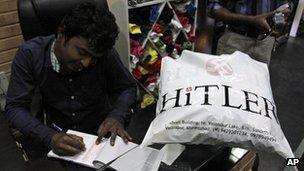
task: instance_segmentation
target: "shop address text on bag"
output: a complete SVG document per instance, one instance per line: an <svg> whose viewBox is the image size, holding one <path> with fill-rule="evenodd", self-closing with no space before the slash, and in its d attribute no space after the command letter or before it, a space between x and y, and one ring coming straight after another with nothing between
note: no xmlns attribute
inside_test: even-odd
<svg viewBox="0 0 304 171"><path fill-rule="evenodd" d="M272 94L268 69L266 64L253 60L247 55L237 51L230 55L224 55L218 56L210 55L188 51L184 51L179 59L174 59L167 57L162 59L159 99L157 103L156 117L151 124L141 145L149 145L155 143L179 143L202 144L227 144L227 145L262 151L274 152L286 158L293 157L291 149L281 129L277 114L276 108Z"/></svg>

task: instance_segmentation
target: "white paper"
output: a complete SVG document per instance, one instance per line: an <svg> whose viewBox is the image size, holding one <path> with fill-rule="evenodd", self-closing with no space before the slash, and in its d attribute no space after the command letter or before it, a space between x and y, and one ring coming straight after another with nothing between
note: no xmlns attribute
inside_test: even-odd
<svg viewBox="0 0 304 171"><path fill-rule="evenodd" d="M116 137L115 144L116 145L112 146L110 145L110 141L106 141L103 148L100 149L97 156L93 162L97 161L102 161L102 163L108 163L115 159L121 155L132 149L137 146L139 146L136 144L131 142L125 143L122 138L118 137Z"/></svg>
<svg viewBox="0 0 304 171"><path fill-rule="evenodd" d="M176 160L185 149L185 146L180 144L168 144L163 147L164 153L162 160L165 164L170 165Z"/></svg>
<svg viewBox="0 0 304 171"><path fill-rule="evenodd" d="M119 158L109 166L119 171L157 171L161 162L161 160L163 156L163 152L149 147L141 147L139 146L134 149L123 156Z"/></svg>
<svg viewBox="0 0 304 171"><path fill-rule="evenodd" d="M97 138L97 136L80 132L71 130L68 130L67 133L76 135L82 137L86 148L86 151L80 153L74 156L60 156L56 154L52 151L49 152L47 156L49 157L58 158L76 163L89 167L94 168L96 169L97 167L93 165L93 161L97 159L101 162L105 164L106 164L119 156L125 152L137 146L137 144L130 142L127 143L129 144L125 144L122 139L118 136L116 138L114 147L110 146L110 143L108 139L104 139L99 145L96 145L95 142Z"/></svg>

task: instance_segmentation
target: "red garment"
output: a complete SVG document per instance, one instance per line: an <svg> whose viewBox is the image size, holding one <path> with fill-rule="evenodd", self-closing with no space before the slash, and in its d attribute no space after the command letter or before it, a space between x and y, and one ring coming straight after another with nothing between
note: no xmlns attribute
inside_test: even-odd
<svg viewBox="0 0 304 171"><path fill-rule="evenodd" d="M157 76L156 75L152 75L148 77L145 82L144 85L146 87L151 83L156 83L157 81Z"/></svg>
<svg viewBox="0 0 304 171"><path fill-rule="evenodd" d="M172 44L173 40L173 37L170 35L166 36L164 38L164 43L168 44Z"/></svg>
<svg viewBox="0 0 304 171"><path fill-rule="evenodd" d="M141 57L144 55L144 51L145 51L141 46L137 46L135 47L131 47L131 54L135 56L140 58Z"/></svg>
<svg viewBox="0 0 304 171"><path fill-rule="evenodd" d="M152 73L156 72L159 72L161 67L161 60L159 57L158 59L154 64L150 66L150 69L154 72Z"/></svg>
<svg viewBox="0 0 304 171"><path fill-rule="evenodd" d="M139 42L132 39L130 39L130 45L131 47L135 47L140 46L140 43Z"/></svg>
<svg viewBox="0 0 304 171"><path fill-rule="evenodd" d="M193 43L194 41L195 43L195 36L192 30L189 34L188 32L188 35L189 41Z"/></svg>
<svg viewBox="0 0 304 171"><path fill-rule="evenodd" d="M186 17L182 15L178 15L178 19L179 19L181 23L184 28L188 26L189 22L189 18Z"/></svg>
<svg viewBox="0 0 304 171"><path fill-rule="evenodd" d="M133 55L139 58L140 56L141 58L144 54L144 50L141 46L139 42L132 39L130 39L130 42L131 50L130 50L132 55Z"/></svg>
<svg viewBox="0 0 304 171"><path fill-rule="evenodd" d="M140 80L142 77L142 73L138 70L140 69L136 68L132 71L133 76L138 80Z"/></svg>
<svg viewBox="0 0 304 171"><path fill-rule="evenodd" d="M164 27L160 24L156 23L153 28L153 31L157 33L159 33L163 32Z"/></svg>
<svg viewBox="0 0 304 171"><path fill-rule="evenodd" d="M182 45L180 44L176 44L178 43L174 44L174 48L179 52L181 52L182 48Z"/></svg>

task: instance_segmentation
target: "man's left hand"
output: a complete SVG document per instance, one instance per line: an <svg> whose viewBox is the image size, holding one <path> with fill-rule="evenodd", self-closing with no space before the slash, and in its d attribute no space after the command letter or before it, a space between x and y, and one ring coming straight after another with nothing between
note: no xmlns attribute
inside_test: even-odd
<svg viewBox="0 0 304 171"><path fill-rule="evenodd" d="M117 120L113 118L106 118L103 122L99 127L98 132L98 137L96 141L97 146L100 142L101 142L103 137L109 132L111 132L110 144L113 146L115 143L116 136L119 135L126 143L132 139L129 135L124 129L122 124Z"/></svg>

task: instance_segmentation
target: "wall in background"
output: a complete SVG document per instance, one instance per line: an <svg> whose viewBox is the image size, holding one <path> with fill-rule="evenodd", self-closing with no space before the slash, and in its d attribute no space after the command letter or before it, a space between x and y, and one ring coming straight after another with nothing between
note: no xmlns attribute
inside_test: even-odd
<svg viewBox="0 0 304 171"><path fill-rule="evenodd" d="M2 71L6 73L6 75L10 76L10 70L12 61L14 57L18 47L23 41L23 39L19 23L17 8L17 0L0 0L0 72Z"/></svg>

